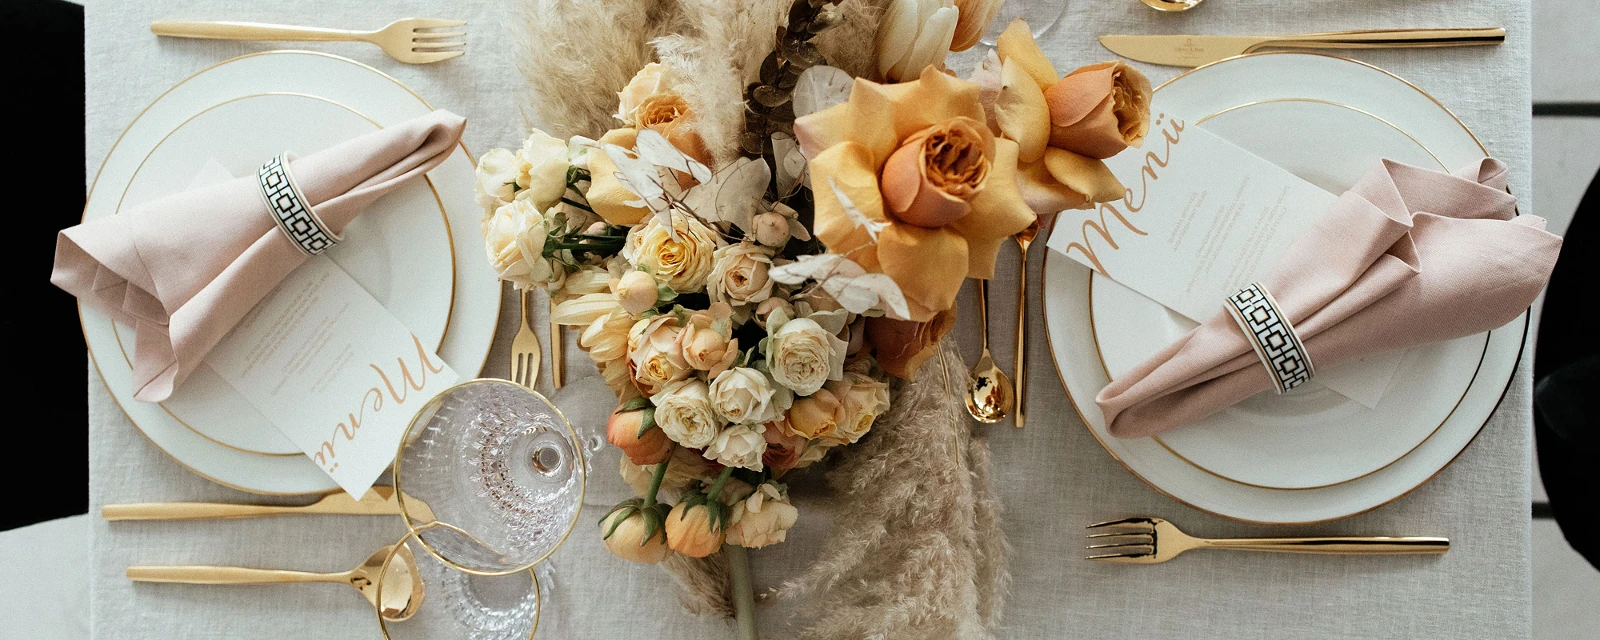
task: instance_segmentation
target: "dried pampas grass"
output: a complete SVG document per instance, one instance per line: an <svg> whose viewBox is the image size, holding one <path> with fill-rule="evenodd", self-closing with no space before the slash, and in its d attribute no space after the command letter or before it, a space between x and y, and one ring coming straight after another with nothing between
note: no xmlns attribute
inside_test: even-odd
<svg viewBox="0 0 1600 640"><path fill-rule="evenodd" d="M853 76L873 80L881 80L877 71L876 44L876 35L879 23L891 0L843 0L837 6L843 18L842 22L834 28L819 35L815 41L819 49L826 57L830 65L842 69Z"/></svg>
<svg viewBox="0 0 1600 640"><path fill-rule="evenodd" d="M714 165L723 166L739 157L739 140L744 128L744 93L747 85L758 80L762 61L776 47L776 29L786 21L790 0L682 0L679 4L683 23L691 26L687 30L662 37L652 42L661 62L677 70L686 83L678 88L695 113L695 128L715 158Z"/></svg>
<svg viewBox="0 0 1600 640"><path fill-rule="evenodd" d="M708 615L728 619L735 618L730 563L726 553L719 552L704 558L694 558L675 553L661 564L674 578L679 586L679 600L688 611L697 615Z"/></svg>
<svg viewBox="0 0 1600 640"><path fill-rule="evenodd" d="M782 597L803 596L829 605L809 609L811 622L802 638L990 638L1000 618L1003 595L1010 581L1006 562L1010 550L1000 526L1000 501L990 485L990 452L984 439L974 437L961 401L966 381L958 352L947 340L934 359L925 364L912 382L903 384L889 413L873 428L871 436L845 450L827 478L840 506L822 555L806 572L785 585Z"/></svg>
<svg viewBox="0 0 1600 640"><path fill-rule="evenodd" d="M594 138L621 124L615 117L617 94L639 69L655 59L650 41L683 28L678 3L671 0L527 0L522 13L522 26L518 32L520 52L518 67L526 85L527 100L535 112L522 114L529 124L540 123L545 131L559 138L582 135Z"/></svg>

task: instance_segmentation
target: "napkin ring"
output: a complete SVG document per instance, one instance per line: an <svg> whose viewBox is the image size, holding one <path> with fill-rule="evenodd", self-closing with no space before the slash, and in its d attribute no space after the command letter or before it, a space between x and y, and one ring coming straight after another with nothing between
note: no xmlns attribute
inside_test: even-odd
<svg viewBox="0 0 1600 640"><path fill-rule="evenodd" d="M258 171L258 183L270 215L280 230L307 256L318 254L340 242L342 238L331 231L316 214L294 180L290 171L288 153L284 152L263 164Z"/></svg>
<svg viewBox="0 0 1600 640"><path fill-rule="evenodd" d="M1250 341L1254 351L1268 371L1277 392L1281 394L1304 383L1314 375L1314 367L1308 353L1294 328L1284 315L1274 299L1261 283L1254 283L1227 298L1225 307Z"/></svg>

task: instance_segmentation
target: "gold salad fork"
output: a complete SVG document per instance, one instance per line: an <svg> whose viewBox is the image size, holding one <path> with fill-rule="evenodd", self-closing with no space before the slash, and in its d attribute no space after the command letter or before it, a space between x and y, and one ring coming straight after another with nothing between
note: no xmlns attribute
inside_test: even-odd
<svg viewBox="0 0 1600 640"><path fill-rule="evenodd" d="M522 317L521 326L513 341L511 357L510 381L531 389L535 386L541 366L542 356L541 344L537 335L533 330L530 323L529 292L524 289L521 293L519 310Z"/></svg>
<svg viewBox="0 0 1600 640"><path fill-rule="evenodd" d="M443 32L434 30L464 27L465 22L452 20L408 18L396 21L379 30L363 31L245 22L211 21L156 21L151 24L151 32L159 36L211 39L278 41L336 41L365 42L377 45L389 56L403 63L422 64L443 61L463 54L464 41L450 40L466 36L465 31Z"/></svg>
<svg viewBox="0 0 1600 640"><path fill-rule="evenodd" d="M1153 564L1165 562L1189 550L1204 548L1284 553L1366 555L1439 554L1448 551L1449 539L1437 537L1328 537L1207 539L1190 536L1160 517L1132 517L1126 519L1090 524L1088 530L1106 529L1087 536L1091 543L1084 548L1092 552L1086 559L1120 563Z"/></svg>

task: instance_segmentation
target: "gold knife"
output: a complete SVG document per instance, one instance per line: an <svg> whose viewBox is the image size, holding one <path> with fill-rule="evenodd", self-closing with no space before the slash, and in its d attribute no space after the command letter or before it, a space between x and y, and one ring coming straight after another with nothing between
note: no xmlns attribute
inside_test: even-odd
<svg viewBox="0 0 1600 640"><path fill-rule="evenodd" d="M1506 32L1503 28L1468 28L1464 29L1412 29L1353 31L1265 36L1167 35L1103 35L1098 38L1104 47L1123 57L1154 64L1185 67L1195 67L1230 57L1269 48L1306 49L1425 48L1500 44L1505 40Z"/></svg>
<svg viewBox="0 0 1600 640"><path fill-rule="evenodd" d="M185 520L246 518L282 515L334 514L347 515L400 515L397 492L390 486L375 486L358 501L342 491L330 493L313 503L305 505L255 505L251 504L178 502L172 503L107 504L102 506L102 517L109 521L140 520ZM426 522L436 520L430 508L419 500L407 495L406 500L408 510L415 519Z"/></svg>

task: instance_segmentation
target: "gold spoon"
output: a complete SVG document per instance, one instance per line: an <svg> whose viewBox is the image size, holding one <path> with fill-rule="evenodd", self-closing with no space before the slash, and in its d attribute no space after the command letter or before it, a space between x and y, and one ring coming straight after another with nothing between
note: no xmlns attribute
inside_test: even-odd
<svg viewBox="0 0 1600 640"><path fill-rule="evenodd" d="M987 300L986 280L978 279L977 284L983 347L981 357L972 370L965 402L970 415L980 423L989 424L1001 421L1013 409L1014 391L1011 381L994 363L988 345Z"/></svg>
<svg viewBox="0 0 1600 640"><path fill-rule="evenodd" d="M1019 246L1019 258L1017 320L1013 376L1014 382L1015 409L1014 426L1023 429L1025 422L1026 348L1027 306L1026 302L1029 247L1039 232L1039 222L1035 221L1013 237Z"/></svg>
<svg viewBox="0 0 1600 640"><path fill-rule="evenodd" d="M1199 5L1203 0L1142 0L1144 4L1159 11L1168 12L1180 12L1189 10Z"/></svg>
<svg viewBox="0 0 1600 640"><path fill-rule="evenodd" d="M386 593L381 607L377 600L378 581L376 577L382 569L385 559L395 545L389 545L380 549L352 570L340 573L323 573L221 566L133 566L126 569L126 577L137 582L209 584L313 583L318 582L348 584L357 589L387 620L402 621L413 616L420 608L424 595L424 585L417 572L415 558L409 548L402 547L396 555L398 561L391 564L386 575L392 591Z"/></svg>

